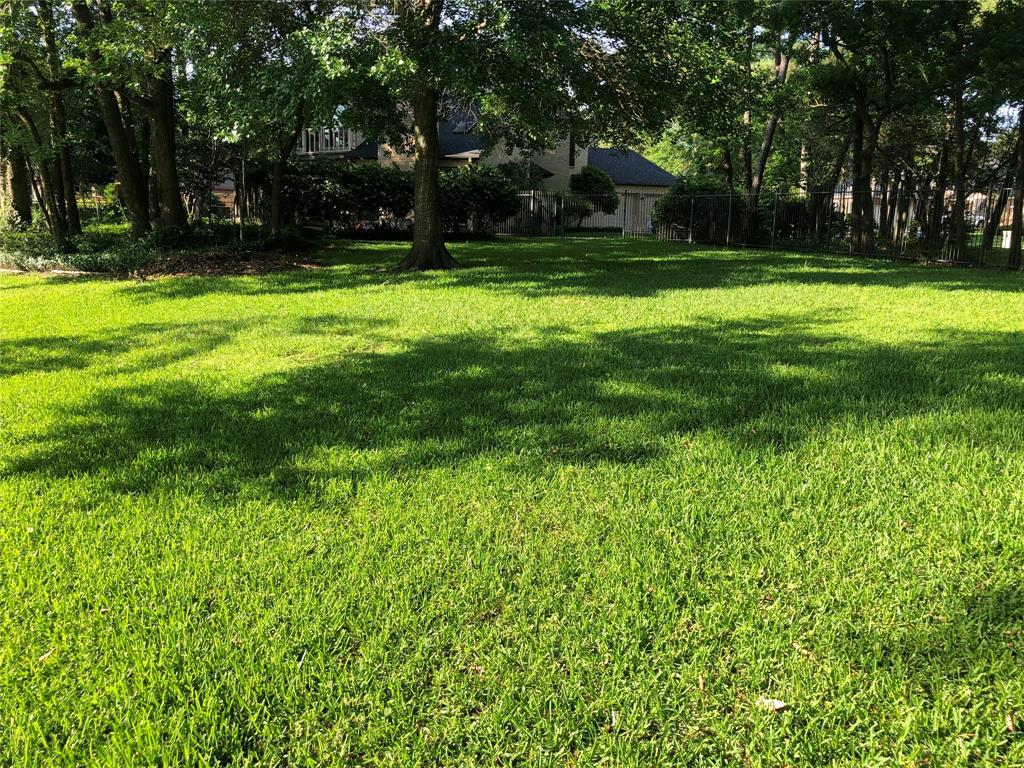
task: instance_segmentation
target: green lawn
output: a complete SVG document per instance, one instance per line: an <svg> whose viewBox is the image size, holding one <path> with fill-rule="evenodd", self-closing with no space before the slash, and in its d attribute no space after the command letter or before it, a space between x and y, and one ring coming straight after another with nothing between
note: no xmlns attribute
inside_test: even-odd
<svg viewBox="0 0 1024 768"><path fill-rule="evenodd" d="M334 267L262 276L129 281L0 275L0 765L623 765L1024 766L1024 277L1008 274L753 252L695 251L655 242L551 241L455 244L455 255L475 268L448 274L395 275L374 268L398 261L403 245L353 244L330 253ZM784 711L766 712L761 696L786 701Z"/></svg>

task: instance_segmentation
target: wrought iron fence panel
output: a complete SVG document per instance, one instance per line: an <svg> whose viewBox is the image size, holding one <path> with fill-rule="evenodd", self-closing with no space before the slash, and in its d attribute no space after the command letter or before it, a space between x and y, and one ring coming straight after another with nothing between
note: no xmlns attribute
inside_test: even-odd
<svg viewBox="0 0 1024 768"><path fill-rule="evenodd" d="M1010 188L966 192L959 201L953 191L893 186L864 193L845 188L804 193L762 192L756 195L736 193L681 195L657 191L624 191L614 195L583 195L526 190L519 194L519 212L494 227L496 235L586 238L600 237L649 238L700 245L788 250L884 257L968 265L1005 266L1008 260L1009 232L1015 206L1019 204Z"/></svg>

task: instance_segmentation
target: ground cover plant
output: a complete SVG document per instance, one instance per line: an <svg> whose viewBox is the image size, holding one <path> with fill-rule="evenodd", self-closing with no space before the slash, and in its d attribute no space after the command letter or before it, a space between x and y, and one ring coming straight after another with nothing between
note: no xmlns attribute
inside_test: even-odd
<svg viewBox="0 0 1024 768"><path fill-rule="evenodd" d="M0 765L1024 765L1024 358L1021 278L1010 274L754 252L696 251L656 242L534 240L456 243L451 250L469 269L431 275L379 272L402 257L403 244L350 243L318 255L329 267L260 275L126 280L0 274Z"/></svg>

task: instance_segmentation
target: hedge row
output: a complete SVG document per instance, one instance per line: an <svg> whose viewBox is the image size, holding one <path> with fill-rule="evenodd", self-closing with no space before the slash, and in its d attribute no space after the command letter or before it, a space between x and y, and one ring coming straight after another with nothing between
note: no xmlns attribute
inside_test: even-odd
<svg viewBox="0 0 1024 768"><path fill-rule="evenodd" d="M413 207L413 176L411 171L369 163L346 163L328 160L316 160L297 165L286 181L286 199L295 220L330 222L341 229L354 230L365 228L405 228ZM514 164L496 166L472 165L442 171L440 179L443 224L447 232L469 231L477 233L492 232L495 224L512 216L519 210L518 192L528 181L521 166Z"/></svg>

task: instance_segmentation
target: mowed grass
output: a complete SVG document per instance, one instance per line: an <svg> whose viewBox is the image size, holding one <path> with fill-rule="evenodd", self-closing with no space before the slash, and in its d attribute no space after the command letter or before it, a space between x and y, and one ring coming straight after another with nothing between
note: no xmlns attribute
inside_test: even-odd
<svg viewBox="0 0 1024 768"><path fill-rule="evenodd" d="M260 276L126 281L0 275L0 765L484 765L1021 766L1024 760L1024 280L1018 275L779 254L695 251L657 243L554 241L456 244L455 255L473 267L450 274L396 275L375 270L399 259L403 245L350 244L330 252L331 268ZM778 713L762 707L762 697L787 703Z"/></svg>

